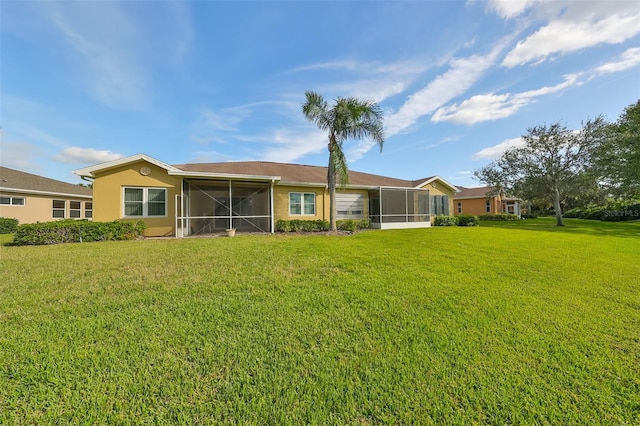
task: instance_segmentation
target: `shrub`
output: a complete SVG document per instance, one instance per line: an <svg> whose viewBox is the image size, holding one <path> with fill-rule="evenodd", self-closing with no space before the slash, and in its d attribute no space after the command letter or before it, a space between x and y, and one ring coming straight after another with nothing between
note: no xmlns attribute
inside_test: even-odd
<svg viewBox="0 0 640 426"><path fill-rule="evenodd" d="M44 245L64 243L115 240L130 240L142 235L146 225L143 221L136 221L92 222L84 220L61 220L52 222L40 222L33 224L24 224L17 227L13 242L14 245Z"/></svg>
<svg viewBox="0 0 640 426"><path fill-rule="evenodd" d="M479 219L477 216L469 214L462 214L457 216L457 225L460 226L478 226L479 224Z"/></svg>
<svg viewBox="0 0 640 426"><path fill-rule="evenodd" d="M603 213L601 220L606 221L621 221L636 220L640 220L640 203L636 204L621 206L613 206L606 209Z"/></svg>
<svg viewBox="0 0 640 426"><path fill-rule="evenodd" d="M18 226L19 221L17 219L11 218L0 218L0 234L10 234L15 232Z"/></svg>
<svg viewBox="0 0 640 426"><path fill-rule="evenodd" d="M301 220L297 219L291 220L281 220L276 221L275 227L276 231L281 232L314 232L325 231L329 229L329 222L322 220Z"/></svg>
<svg viewBox="0 0 640 426"><path fill-rule="evenodd" d="M454 216L449 216L439 215L435 217L434 224L436 226L456 226L458 222L456 217Z"/></svg>
<svg viewBox="0 0 640 426"><path fill-rule="evenodd" d="M534 213L524 213L526 214L521 214L521 218L524 219L534 219L538 218L538 215Z"/></svg>
<svg viewBox="0 0 640 426"><path fill-rule="evenodd" d="M367 229L370 227L370 223L369 219L364 219L360 220L336 220L337 230L344 230L353 232L357 230Z"/></svg>
<svg viewBox="0 0 640 426"><path fill-rule="evenodd" d="M500 213L498 214L487 214L481 215L479 216L479 220L484 221L514 221L519 220L518 216L514 214L504 213Z"/></svg>

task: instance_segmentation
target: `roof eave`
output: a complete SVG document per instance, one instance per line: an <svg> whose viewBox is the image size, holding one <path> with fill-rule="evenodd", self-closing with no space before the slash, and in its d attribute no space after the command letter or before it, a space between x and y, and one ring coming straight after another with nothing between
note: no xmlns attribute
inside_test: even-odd
<svg viewBox="0 0 640 426"><path fill-rule="evenodd" d="M132 156L122 158L79 169L72 171L73 173L82 177L88 177L95 178L95 173L111 169L142 160L150 163L166 170L169 172L176 172L181 170L144 154L137 154Z"/></svg>

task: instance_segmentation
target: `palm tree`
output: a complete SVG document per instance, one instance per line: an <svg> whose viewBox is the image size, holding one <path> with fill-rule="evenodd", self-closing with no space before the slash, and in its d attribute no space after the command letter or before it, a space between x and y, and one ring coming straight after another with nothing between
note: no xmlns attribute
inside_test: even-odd
<svg viewBox="0 0 640 426"><path fill-rule="evenodd" d="M348 184L348 168L343 149L344 141L350 139L360 140L367 137L378 143L381 152L384 142L384 133L382 123L382 112L380 108L375 102L353 98L337 98L334 105L330 109L327 103L321 95L312 91L305 92L306 100L302 107L302 111L307 119L315 124L322 130L328 132L329 163L328 168L328 184L330 195L330 231L336 231L336 206L335 202L336 190L336 176L342 185Z"/></svg>

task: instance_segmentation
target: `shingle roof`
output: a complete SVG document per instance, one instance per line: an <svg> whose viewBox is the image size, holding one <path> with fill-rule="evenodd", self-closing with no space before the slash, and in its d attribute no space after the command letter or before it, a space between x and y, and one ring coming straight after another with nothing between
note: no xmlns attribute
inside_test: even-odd
<svg viewBox="0 0 640 426"><path fill-rule="evenodd" d="M186 172L219 173L270 176L280 176L282 182L300 183L326 185L327 179L327 167L259 161L247 161L241 162L203 163L172 165L176 168ZM355 171L349 171L349 185L360 186L386 186L409 187L414 186L414 182L421 182L425 180L411 181Z"/></svg>
<svg viewBox="0 0 640 426"><path fill-rule="evenodd" d="M487 193L493 190L494 188L490 186L485 186L483 187L476 187L472 188L458 187L460 191L456 195L455 193L454 199L459 198L481 198L488 197Z"/></svg>
<svg viewBox="0 0 640 426"><path fill-rule="evenodd" d="M0 189L16 191L23 190L27 192L36 192L56 194L65 194L83 196L91 196L93 191L89 188L48 178L0 166Z"/></svg>

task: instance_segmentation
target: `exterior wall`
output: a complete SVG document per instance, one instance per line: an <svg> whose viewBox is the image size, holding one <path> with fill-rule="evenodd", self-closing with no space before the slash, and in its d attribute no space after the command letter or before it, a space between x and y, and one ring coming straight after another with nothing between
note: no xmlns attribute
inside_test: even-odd
<svg viewBox="0 0 640 426"><path fill-rule="evenodd" d="M455 205L453 200L454 196L454 191L448 187L436 181L422 187L429 190L429 196L438 195L444 195L448 196L449 211L451 215L454 210ZM432 222L436 219L432 214L431 220Z"/></svg>
<svg viewBox="0 0 640 426"><path fill-rule="evenodd" d="M363 197L363 212L362 219L366 219L369 218L369 189L351 189L345 190L337 189L337 194L343 193L356 194L361 194ZM327 221L329 217L329 197L327 189L327 198L326 202L327 204Z"/></svg>
<svg viewBox="0 0 640 426"><path fill-rule="evenodd" d="M147 217L140 217L147 225L144 236L166 236L175 235L175 197L181 193L181 178L168 175L167 171L143 160L133 163L124 165L118 168L107 170L97 174L93 184L94 220L99 221L111 221L123 219L128 220L139 220L135 218L124 218L124 187L154 187L167 189L167 204L166 217L151 218ZM150 171L149 175L142 175L140 171L141 167L148 167Z"/></svg>
<svg viewBox="0 0 640 426"><path fill-rule="evenodd" d="M330 202L329 191L324 187L296 186L284 186L276 185L274 188L274 222L280 219L287 220L299 219L302 220L324 220L329 221L330 215ZM316 193L316 215L289 215L289 192ZM368 190L364 189L356 189L342 190L338 189L337 193L345 192L357 194L362 194L364 198L363 207L363 218L368 218L369 213Z"/></svg>
<svg viewBox="0 0 640 426"><path fill-rule="evenodd" d="M502 205L499 195L491 198L491 212L486 212L486 205L487 197L478 198L458 199L454 200L455 215L463 214L480 215L502 213ZM458 203L462 203L462 212L458 214Z"/></svg>
<svg viewBox="0 0 640 426"><path fill-rule="evenodd" d="M281 220L291 220L295 219L306 220L329 220L329 196L328 191L323 187L297 186L285 186L275 185L274 190L274 221ZM315 215L289 215L289 193L292 192L316 193L315 202Z"/></svg>
<svg viewBox="0 0 640 426"><path fill-rule="evenodd" d="M25 199L24 205L0 205L0 217L11 218L15 218L22 224L41 222L47 222L62 219L53 217L53 200L65 200L65 213L64 218L70 218L70 201L79 201L81 209L79 219L85 219L85 203L92 202L90 198L80 196L74 197L50 195L38 195L15 192L4 192L0 195L10 197L20 197Z"/></svg>

